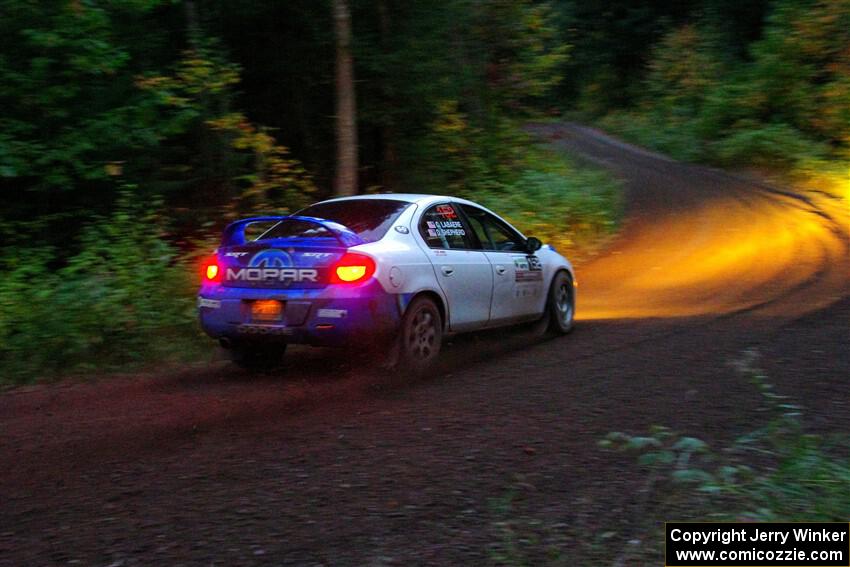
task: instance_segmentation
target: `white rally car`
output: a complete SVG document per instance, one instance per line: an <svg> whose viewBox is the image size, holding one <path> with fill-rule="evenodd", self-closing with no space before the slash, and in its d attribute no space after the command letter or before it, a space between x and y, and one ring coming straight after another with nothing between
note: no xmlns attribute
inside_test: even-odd
<svg viewBox="0 0 850 567"><path fill-rule="evenodd" d="M444 335L546 319L549 331L563 334L572 330L575 307L575 279L571 262L534 237L527 238L490 210L464 199L433 195L383 194L327 200L310 206L293 215L248 218L229 225L214 256L205 264L198 302L200 322L205 332L233 352L234 361L245 366L267 366L280 360L287 344L385 346L393 359L411 370L422 370L437 357Z"/></svg>

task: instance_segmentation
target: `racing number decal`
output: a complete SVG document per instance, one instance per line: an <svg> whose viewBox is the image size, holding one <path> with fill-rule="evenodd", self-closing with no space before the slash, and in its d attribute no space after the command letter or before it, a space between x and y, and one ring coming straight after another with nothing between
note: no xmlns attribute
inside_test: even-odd
<svg viewBox="0 0 850 567"><path fill-rule="evenodd" d="M457 219L457 215L452 206L450 205L440 205L436 207L436 212L445 218L450 219Z"/></svg>

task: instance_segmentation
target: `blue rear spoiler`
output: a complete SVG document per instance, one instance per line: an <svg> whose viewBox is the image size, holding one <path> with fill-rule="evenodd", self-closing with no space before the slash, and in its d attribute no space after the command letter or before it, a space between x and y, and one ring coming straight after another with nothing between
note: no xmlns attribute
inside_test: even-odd
<svg viewBox="0 0 850 567"><path fill-rule="evenodd" d="M221 246L225 247L242 245L246 243L245 231L249 225L262 222L266 223L273 222L278 223L282 221L291 220L315 224L327 230L345 247L355 246L364 243L361 237L343 225L324 219L312 217L292 215L290 216L269 216L253 217L237 221L230 224L224 229Z"/></svg>

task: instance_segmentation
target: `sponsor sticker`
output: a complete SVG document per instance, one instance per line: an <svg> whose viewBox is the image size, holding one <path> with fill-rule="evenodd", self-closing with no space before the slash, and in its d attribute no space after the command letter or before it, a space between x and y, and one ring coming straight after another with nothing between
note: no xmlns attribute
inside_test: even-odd
<svg viewBox="0 0 850 567"><path fill-rule="evenodd" d="M227 268L225 276L228 281L263 282L276 282L285 284L303 282L317 282L319 277L318 269L308 268L294 268L291 254L283 250L275 249L265 249L255 254L250 260L247 268ZM331 255L329 253L307 252L304 256L312 255L317 258Z"/></svg>
<svg viewBox="0 0 850 567"><path fill-rule="evenodd" d="M525 282L542 281L542 272L538 271L523 271L517 270L515 280L518 282Z"/></svg>
<svg viewBox="0 0 850 567"><path fill-rule="evenodd" d="M252 257L249 263L249 267L264 267L273 268L290 267L294 265L290 254L282 250L276 249L266 249L259 252Z"/></svg>
<svg viewBox="0 0 850 567"><path fill-rule="evenodd" d="M199 308L203 307L213 309L219 309L221 306L221 302L218 300L209 299L201 297L198 297L197 304Z"/></svg>
<svg viewBox="0 0 850 567"><path fill-rule="evenodd" d="M339 309L318 309L318 317L323 318L345 318L347 315L347 310Z"/></svg>
<svg viewBox="0 0 850 567"><path fill-rule="evenodd" d="M536 256L527 256L523 257L513 257L515 268L515 282L527 282L542 281L542 266L539 260Z"/></svg>

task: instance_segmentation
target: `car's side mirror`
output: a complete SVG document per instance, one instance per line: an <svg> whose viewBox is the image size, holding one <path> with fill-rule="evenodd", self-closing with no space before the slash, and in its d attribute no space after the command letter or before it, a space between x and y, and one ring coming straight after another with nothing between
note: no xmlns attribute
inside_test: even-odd
<svg viewBox="0 0 850 567"><path fill-rule="evenodd" d="M529 254L533 254L542 247L542 242L538 238L534 237L529 237L526 241L526 249Z"/></svg>

